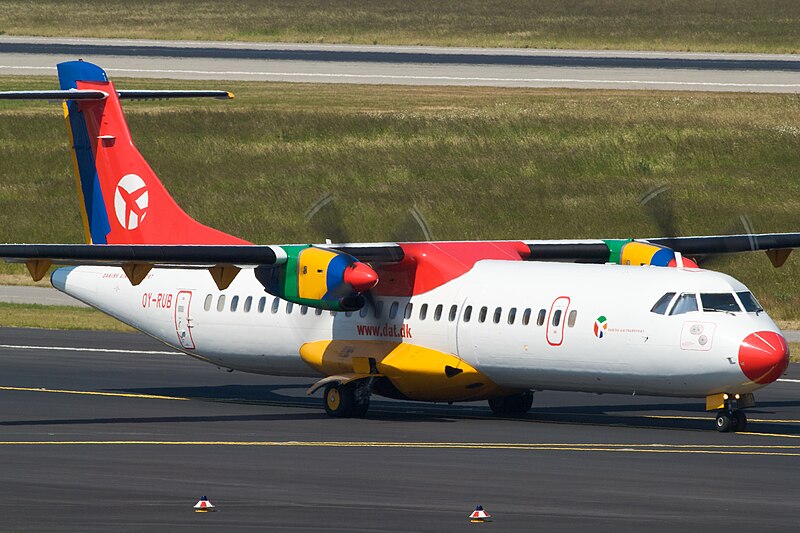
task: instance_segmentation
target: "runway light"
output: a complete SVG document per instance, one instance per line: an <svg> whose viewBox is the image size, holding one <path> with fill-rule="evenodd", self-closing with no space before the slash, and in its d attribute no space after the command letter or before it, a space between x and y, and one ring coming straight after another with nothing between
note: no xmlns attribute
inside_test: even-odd
<svg viewBox="0 0 800 533"><path fill-rule="evenodd" d="M215 507L208 499L205 495L194 505L195 512L212 512L217 511Z"/></svg>
<svg viewBox="0 0 800 533"><path fill-rule="evenodd" d="M486 513L481 505L478 505L475 510L469 516L471 522L476 523L480 523L490 521L491 517L488 513Z"/></svg>

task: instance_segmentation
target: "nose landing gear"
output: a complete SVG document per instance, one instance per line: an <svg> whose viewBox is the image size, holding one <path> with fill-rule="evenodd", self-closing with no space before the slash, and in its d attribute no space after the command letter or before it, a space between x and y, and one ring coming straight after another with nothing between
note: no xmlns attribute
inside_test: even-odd
<svg viewBox="0 0 800 533"><path fill-rule="evenodd" d="M746 430L747 420L745 413L741 410L737 409L730 412L722 408L716 415L715 424L716 429L721 432L737 432Z"/></svg>
<svg viewBox="0 0 800 533"><path fill-rule="evenodd" d="M742 409L754 405L753 394L720 394L707 398L707 408L715 402L722 403L716 407L722 407L717 412L715 419L715 427L720 432L736 432L745 431L747 424L747 417Z"/></svg>

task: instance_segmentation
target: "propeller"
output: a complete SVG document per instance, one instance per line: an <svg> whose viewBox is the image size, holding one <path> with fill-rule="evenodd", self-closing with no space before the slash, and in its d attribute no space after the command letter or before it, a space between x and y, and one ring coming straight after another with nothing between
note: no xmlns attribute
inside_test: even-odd
<svg viewBox="0 0 800 533"><path fill-rule="evenodd" d="M654 221L663 237L677 237L679 234L675 220L674 200L670 194L669 186L663 185L652 188L639 199L639 206L646 210ZM753 237L755 233L752 223L745 213L738 217L736 224L723 234L740 234L740 227L744 230L744 234L749 236L752 251L756 249L756 243ZM718 262L723 256L719 254L709 254L704 256L699 256L691 258L701 267L706 268L711 264Z"/></svg>

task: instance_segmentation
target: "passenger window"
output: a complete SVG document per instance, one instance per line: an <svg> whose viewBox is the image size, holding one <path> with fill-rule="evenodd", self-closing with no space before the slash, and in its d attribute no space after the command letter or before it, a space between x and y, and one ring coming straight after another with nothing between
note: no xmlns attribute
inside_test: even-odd
<svg viewBox="0 0 800 533"><path fill-rule="evenodd" d="M375 303L374 310L374 314L375 318L380 318L382 314L384 303L383 301L379 301Z"/></svg>
<svg viewBox="0 0 800 533"><path fill-rule="evenodd" d="M345 315L347 318L352 317L353 313L352 311L347 311L346 310Z"/></svg>
<svg viewBox="0 0 800 533"><path fill-rule="evenodd" d="M293 303L291 302L287 302L286 308L286 312L287 314L291 314L293 309Z"/></svg>
<svg viewBox="0 0 800 533"><path fill-rule="evenodd" d="M542 326L544 324L546 316L546 311L545 309L541 309L538 314L537 319L537 324L538 326Z"/></svg>
<svg viewBox="0 0 800 533"><path fill-rule="evenodd" d="M259 299L258 306L258 312L262 314L265 310L266 302L266 297L262 297Z"/></svg>
<svg viewBox="0 0 800 533"><path fill-rule="evenodd" d="M204 310L206 311L210 311L212 303L213 297L211 294L208 294L205 299L204 306Z"/></svg>
<svg viewBox="0 0 800 533"><path fill-rule="evenodd" d="M479 312L479 321L480 323L484 323L486 319L488 310L486 306L482 306Z"/></svg>
<svg viewBox="0 0 800 533"><path fill-rule="evenodd" d="M698 309L696 295L692 293L684 293L679 296L670 313L670 315L677 315L697 311Z"/></svg>
<svg viewBox="0 0 800 533"><path fill-rule="evenodd" d="M406 320L411 318L413 311L413 304L409 302L409 303L406 304L404 313L404 317Z"/></svg>
<svg viewBox="0 0 800 533"><path fill-rule="evenodd" d="M368 315L369 311L369 303L365 302L364 306L359 310L359 317L364 318Z"/></svg>
<svg viewBox="0 0 800 533"><path fill-rule="evenodd" d="M523 314L522 323L524 325L528 325L530 321L531 314L531 310L530 308L526 308Z"/></svg>
<svg viewBox="0 0 800 533"><path fill-rule="evenodd" d="M423 304L420 308L419 319L424 321L427 315L428 304Z"/></svg>
<svg viewBox="0 0 800 533"><path fill-rule="evenodd" d="M225 295L220 295L217 304L217 311L220 312L224 310L226 297Z"/></svg>
<svg viewBox="0 0 800 533"><path fill-rule="evenodd" d="M704 312L742 312L732 293L700 293L700 298Z"/></svg>
<svg viewBox="0 0 800 533"><path fill-rule="evenodd" d="M516 308L511 308L509 311L508 318L507 320L509 325L513 325L515 321L516 312Z"/></svg>
<svg viewBox="0 0 800 533"><path fill-rule="evenodd" d="M389 312L389 319L395 319L396 316L398 311L399 303L395 301L391 304Z"/></svg>
<svg viewBox="0 0 800 533"><path fill-rule="evenodd" d="M441 318L442 313L443 309L443 305L442 304L438 304L435 309L434 314L434 320L438 322Z"/></svg>
<svg viewBox="0 0 800 533"><path fill-rule="evenodd" d="M300 311L301 315L306 315L308 311L308 306L304 305L301 305L300 307Z"/></svg>
<svg viewBox="0 0 800 533"><path fill-rule="evenodd" d="M472 306L470 305L471 306L466 306L464 310L463 319L464 322L469 322L471 318L472 310Z"/></svg>
<svg viewBox="0 0 800 533"><path fill-rule="evenodd" d="M571 328L575 326L576 321L577 317L577 311L575 310L571 310L568 316L567 326Z"/></svg>
<svg viewBox="0 0 800 533"><path fill-rule="evenodd" d="M238 296L233 296L231 300L230 311L234 313L237 309L239 300L239 296L237 295Z"/></svg>
<svg viewBox="0 0 800 533"><path fill-rule="evenodd" d="M493 318L493 322L497 325L500 321L501 316L502 314L502 309L501 307L497 307L494 312Z"/></svg>
<svg viewBox="0 0 800 533"><path fill-rule="evenodd" d="M552 322L552 326L556 327L559 326L561 320L562 310L558 309L560 310L556 310L553 316Z"/></svg>
<svg viewBox="0 0 800 533"><path fill-rule="evenodd" d="M280 299L276 297L273 301L271 307L271 313L276 314L278 311L280 303Z"/></svg>
<svg viewBox="0 0 800 533"><path fill-rule="evenodd" d="M316 308L315 311L315 315L317 316L321 316L323 311L324 310L320 308Z"/></svg>
<svg viewBox="0 0 800 533"><path fill-rule="evenodd" d="M249 313L251 309L252 305L252 297L248 296L245 300L244 307L244 312Z"/></svg>
<svg viewBox="0 0 800 533"><path fill-rule="evenodd" d="M658 314L664 315L668 309L669 305L676 293L672 292L668 292L661 297L654 305L651 309L651 312Z"/></svg>
<svg viewBox="0 0 800 533"><path fill-rule="evenodd" d="M457 314L457 307L456 305L452 305L449 313L448 320L451 322L455 321Z"/></svg>
<svg viewBox="0 0 800 533"><path fill-rule="evenodd" d="M737 294L746 312L755 312L757 313L763 311L763 309L750 291L744 291L742 292L738 292Z"/></svg>

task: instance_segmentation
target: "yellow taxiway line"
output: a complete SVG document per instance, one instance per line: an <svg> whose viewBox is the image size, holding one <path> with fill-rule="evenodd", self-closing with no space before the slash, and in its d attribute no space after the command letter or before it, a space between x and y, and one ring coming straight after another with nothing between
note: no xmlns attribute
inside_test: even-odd
<svg viewBox="0 0 800 533"><path fill-rule="evenodd" d="M175 441L114 440L110 441L0 441L0 446L201 446L254 447L304 447L327 448L386 448L496 450L604 452L621 453L655 453L725 455L751 455L800 457L800 446L726 446L718 447L698 445L636 444L559 443L465 443L443 442L404 442L354 441Z"/></svg>
<svg viewBox="0 0 800 533"><path fill-rule="evenodd" d="M0 386L0 390L11 391L36 392L53 393L81 395L96 396L117 397L147 399L174 400L185 401L189 398L156 395L125 393L120 393L93 391L61 390L59 389L33 388L4 386Z"/></svg>

